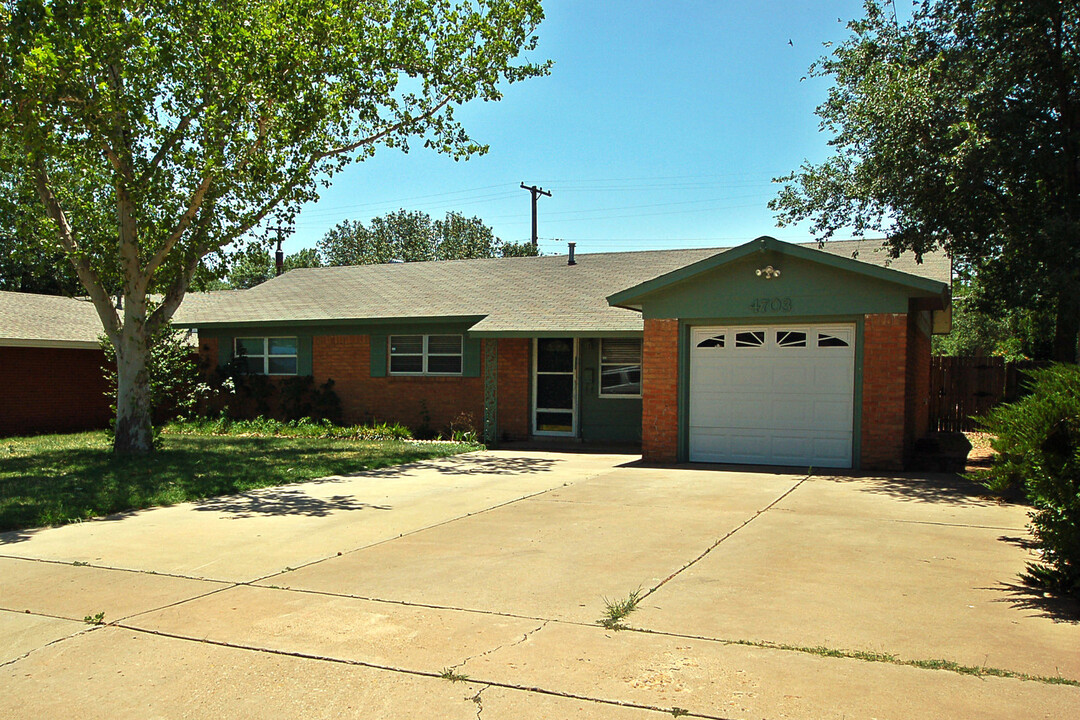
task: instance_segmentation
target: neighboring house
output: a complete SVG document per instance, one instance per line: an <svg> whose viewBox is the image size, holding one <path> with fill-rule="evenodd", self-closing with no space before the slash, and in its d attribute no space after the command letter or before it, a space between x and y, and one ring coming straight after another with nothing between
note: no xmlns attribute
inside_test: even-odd
<svg viewBox="0 0 1080 720"><path fill-rule="evenodd" d="M72 431L106 427L111 419L110 402L106 397L107 386L102 371L106 361L98 340L102 332L101 323L92 304L88 300L13 292L0 292L0 386L4 387L0 409L0 436Z"/></svg>
<svg viewBox="0 0 1080 720"><path fill-rule="evenodd" d="M106 396L109 390L102 368L113 360L99 349L103 328L95 309L89 299L0 291L0 387L4 388L0 402L0 436L23 435L105 428L112 422L111 399ZM225 301L235 293L227 292L192 294L185 298L184 306L207 305Z"/></svg>
<svg viewBox="0 0 1080 720"><path fill-rule="evenodd" d="M571 265L566 256L490 259L294 270L220 303L182 306L175 324L198 329L201 352L215 365L240 358L252 372L282 376L311 374L319 384L333 378L346 421L382 420L444 428L463 412L470 414L488 442L547 437L602 442L640 442L645 460L748 463L825 467L897 468L928 425L930 336L936 326L947 332L951 265L942 254L891 259L878 242L830 241L822 249L761 238L735 248L583 254Z"/></svg>

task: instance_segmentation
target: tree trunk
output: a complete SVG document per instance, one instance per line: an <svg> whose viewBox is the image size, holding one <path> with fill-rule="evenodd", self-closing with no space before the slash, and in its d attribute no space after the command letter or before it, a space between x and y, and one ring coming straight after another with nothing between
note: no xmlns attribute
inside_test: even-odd
<svg viewBox="0 0 1080 720"><path fill-rule="evenodd" d="M1080 350L1080 289L1071 285L1059 295L1057 313L1053 357L1054 361L1076 364Z"/></svg>
<svg viewBox="0 0 1080 720"><path fill-rule="evenodd" d="M123 454L147 453L153 450L152 406L150 400L148 363L148 343L141 333L131 331L125 327L116 351L117 394L116 401L117 414L115 424L114 453Z"/></svg>

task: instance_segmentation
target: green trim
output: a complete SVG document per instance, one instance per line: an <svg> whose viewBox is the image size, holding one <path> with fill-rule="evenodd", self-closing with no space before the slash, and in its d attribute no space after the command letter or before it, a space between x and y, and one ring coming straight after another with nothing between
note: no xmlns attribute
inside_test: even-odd
<svg viewBox="0 0 1080 720"><path fill-rule="evenodd" d="M234 321L226 322L174 322L175 327L214 330L273 328L287 328L298 327L311 328L311 334L371 334L370 327L382 327L389 325L411 326L433 324L463 324L472 325L487 317L483 315L465 315L463 316L431 316L303 320ZM333 328L332 331L318 332L319 328ZM352 326L353 330L343 331L342 328Z"/></svg>
<svg viewBox="0 0 1080 720"><path fill-rule="evenodd" d="M467 333L469 337L478 338L608 338L626 338L643 337L643 329L637 330L620 330L616 331L592 330L554 330L550 331L520 330L505 331L471 330Z"/></svg>
<svg viewBox="0 0 1080 720"><path fill-rule="evenodd" d="M480 339L464 336L462 344L462 376L471 378L476 377L480 377L481 371L482 348Z"/></svg>
<svg viewBox="0 0 1080 720"><path fill-rule="evenodd" d="M297 367L298 375L304 376L313 374L313 343L312 336L308 335L297 335L298 350Z"/></svg>
<svg viewBox="0 0 1080 720"><path fill-rule="evenodd" d="M752 241L618 292L606 297L609 305L631 309L640 309L641 301L644 296L693 278L705 272L719 268L757 252L771 251L891 283L922 292L938 295L948 292L949 284L889 268L885 268L829 253L784 242L768 236L763 236Z"/></svg>
<svg viewBox="0 0 1080 720"><path fill-rule="evenodd" d="M689 462L689 417L690 395L690 349L691 341L690 324L680 320L678 334L678 350L677 407L677 448L676 459L680 462Z"/></svg>
<svg viewBox="0 0 1080 720"><path fill-rule="evenodd" d="M386 377L388 368L388 335L382 334L370 335L369 344L370 368L371 377Z"/></svg>
<svg viewBox="0 0 1080 720"><path fill-rule="evenodd" d="M854 364L853 423L852 464L852 470L861 470L861 437L862 415L864 335L865 316L859 316L855 321L855 351Z"/></svg>

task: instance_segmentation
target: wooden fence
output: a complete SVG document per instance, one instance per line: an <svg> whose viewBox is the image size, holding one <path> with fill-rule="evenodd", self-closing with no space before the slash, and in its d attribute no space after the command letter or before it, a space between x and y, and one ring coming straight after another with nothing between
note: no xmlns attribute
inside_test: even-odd
<svg viewBox="0 0 1080 720"><path fill-rule="evenodd" d="M931 365L930 427L943 432L969 431L977 429L977 423L971 418L985 413L998 404L1015 400L1022 391L1024 377L1023 370L1039 367L1042 363L1032 361L1006 362L1002 357L977 357L933 356Z"/></svg>

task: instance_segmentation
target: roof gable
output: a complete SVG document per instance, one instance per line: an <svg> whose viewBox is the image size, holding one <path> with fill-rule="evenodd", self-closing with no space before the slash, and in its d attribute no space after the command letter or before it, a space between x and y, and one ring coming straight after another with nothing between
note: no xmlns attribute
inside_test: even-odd
<svg viewBox="0 0 1080 720"><path fill-rule="evenodd" d="M896 285L915 296L941 296L949 291L948 283L888 267L884 267L814 248L784 242L768 236L763 236L744 244L724 251L612 294L606 298L612 306L640 310L642 301L653 295L667 291L680 284L698 279L707 273L712 273L737 264L741 261L759 255L765 258L776 255L816 264L870 280Z"/></svg>

